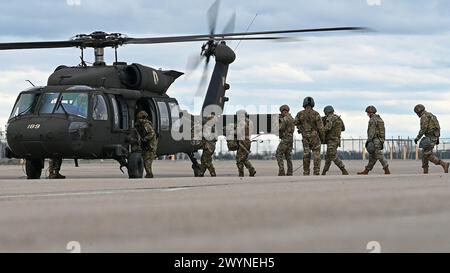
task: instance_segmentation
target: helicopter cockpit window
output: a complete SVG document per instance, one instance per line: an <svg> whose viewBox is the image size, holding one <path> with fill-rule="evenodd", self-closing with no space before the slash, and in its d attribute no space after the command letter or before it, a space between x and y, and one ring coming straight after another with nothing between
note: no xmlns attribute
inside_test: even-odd
<svg viewBox="0 0 450 273"><path fill-rule="evenodd" d="M60 93L44 93L42 96L41 102L39 108L39 114L49 114L53 113L53 110L58 100L59 94Z"/></svg>
<svg viewBox="0 0 450 273"><path fill-rule="evenodd" d="M33 113L36 103L38 97L36 94L32 93L23 93L25 94L21 94L11 114L10 118L11 118L22 115Z"/></svg>
<svg viewBox="0 0 450 273"><path fill-rule="evenodd" d="M108 113L106 103L104 98L100 95L94 95L93 100L93 119L96 120L108 120Z"/></svg>
<svg viewBox="0 0 450 273"><path fill-rule="evenodd" d="M55 110L55 113L65 114L65 112L70 115L74 115L82 117L87 119L87 114L88 94L79 92L70 93L70 92L63 93L61 98L61 102Z"/></svg>

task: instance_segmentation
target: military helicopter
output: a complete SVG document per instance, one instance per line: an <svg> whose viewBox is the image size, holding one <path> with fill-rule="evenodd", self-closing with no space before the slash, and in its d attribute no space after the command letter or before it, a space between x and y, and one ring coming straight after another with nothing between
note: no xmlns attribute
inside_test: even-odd
<svg viewBox="0 0 450 273"><path fill-rule="evenodd" d="M228 40L279 40L287 37L266 35L293 33L303 33L363 30L358 27L345 27L248 32L235 33L226 31L220 34L215 33L218 1L208 10L210 33L203 35L193 35L143 38L131 38L119 33L108 33L97 31L90 34L79 34L67 41L52 41L0 43L0 50L39 49L47 49L75 47L81 49L81 65L69 67L60 64L50 76L46 86L33 87L20 93L15 103L7 124L7 157L25 159L26 173L28 179L40 179L44 165L44 160L48 158L74 159L76 163L78 159L114 159L127 168L129 178L143 178L143 160L140 152L131 152L131 146L137 139L134 123L136 114L143 109L148 113L158 135L157 156L186 153L193 163L192 167L196 176L199 166L193 154L197 149L191 140L182 140L174 139L171 133L183 117L192 121L195 116L188 114L182 115L176 99L166 94L173 82L184 73L172 70L160 70L136 63L130 64L118 61L117 50L120 46L138 44L158 44L188 42L203 42L200 56L208 63L213 56L215 65L204 100L202 109L212 106L217 106L221 114L227 99L224 92L231 87L226 82L229 66L236 58L235 52L225 44ZM110 65L105 63L104 54L105 48L115 49L115 62ZM93 48L95 60L92 66L88 66L84 59L84 51L88 48ZM255 131L260 132L262 125L261 118L256 116ZM271 114L264 118L271 123ZM270 133L270 124L265 126L266 131ZM223 121L230 119L223 114ZM231 20L228 25L235 25Z"/></svg>

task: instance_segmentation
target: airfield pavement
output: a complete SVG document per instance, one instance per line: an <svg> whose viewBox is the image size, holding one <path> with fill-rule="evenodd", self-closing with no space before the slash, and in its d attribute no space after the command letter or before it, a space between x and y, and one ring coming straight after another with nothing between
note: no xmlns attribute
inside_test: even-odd
<svg viewBox="0 0 450 273"><path fill-rule="evenodd" d="M61 180L26 180L21 165L0 166L0 252L69 252L66 248L70 241L80 242L82 252L307 252L370 252L366 247L371 240L379 242L382 252L450 252L450 176L437 167L432 167L428 176L421 175L420 161L390 161L392 176L384 176L379 163L371 175L364 177L354 175L340 176L337 168L333 166L329 176L303 177L301 169L292 177L277 177L276 161L253 161L258 177L238 179L234 161L215 161L218 178L194 178L188 161L155 161L154 166L155 179L128 180L118 169L118 164L109 161L92 163L80 162L80 168L75 168L72 161L64 161L62 171L69 179ZM346 161L351 174L364 168L366 161ZM295 161L295 169L301 162Z"/></svg>

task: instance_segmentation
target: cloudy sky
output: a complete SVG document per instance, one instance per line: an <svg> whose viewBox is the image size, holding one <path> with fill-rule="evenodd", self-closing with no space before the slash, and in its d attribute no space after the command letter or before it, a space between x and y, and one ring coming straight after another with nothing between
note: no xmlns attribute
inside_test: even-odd
<svg viewBox="0 0 450 273"><path fill-rule="evenodd" d="M319 27L358 26L372 28L375 32L298 36L303 41L291 42L244 41L237 48L237 58L230 68L228 80L231 86L225 111L230 113L244 106L252 113L264 113L283 104L289 104L294 114L299 110L304 96L313 96L321 113L324 106L332 104L347 124L346 137L360 137L366 134L367 119L364 110L367 105L375 104L386 123L388 136L415 136L418 130L419 121L412 110L415 104L422 103L440 119L443 136L450 137L450 5L450 1L364 0L324 0L254 1L222 0L217 30L221 31L234 11L237 15L236 31L245 31L255 15L259 14L249 30L254 31ZM142 37L195 34L207 34L206 12L212 0L125 1L111 0L19 0L0 2L0 42L54 40L65 40L79 33L88 33L99 30L124 33L131 37ZM18 93L30 86L24 80L30 80L37 85L45 85L49 74L60 64L75 65L79 63L79 51L75 49L56 49L52 50L0 51L0 126L4 127ZM201 44L193 43L164 45L129 46L119 49L119 59L130 63L136 62L159 68L184 71L189 56L199 53ZM168 93L178 99L183 108L195 111L193 99L199 79L200 70L188 76L183 76L174 83ZM107 61L112 62L112 52L107 51ZM87 52L88 62L93 60L91 52ZM231 47L235 48L238 42L230 42Z"/></svg>

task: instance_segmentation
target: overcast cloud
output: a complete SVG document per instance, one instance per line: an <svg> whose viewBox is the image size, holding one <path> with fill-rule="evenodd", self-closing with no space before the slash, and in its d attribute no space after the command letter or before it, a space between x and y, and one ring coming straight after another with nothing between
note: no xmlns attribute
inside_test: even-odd
<svg viewBox="0 0 450 273"><path fill-rule="evenodd" d="M285 43L263 42L242 42L237 51L237 61L231 65L228 81L232 87L227 96L231 99L225 111L235 110L237 105L246 106L255 105L276 106L286 103L292 106L294 114L300 109L301 100L306 96L312 96L316 99L318 111L330 103L345 118L347 130L344 136L351 137L365 136L367 118L364 112L365 107L370 104L376 105L386 123L388 136L415 136L418 130L419 121L412 111L415 104L423 103L440 119L443 136L450 137L450 114L447 109L450 104L450 1L423 1L381 0L381 5L368 5L366 0L272 1L246 1L222 0L218 29L221 30L233 12L237 13L236 31L244 31L257 12L258 16L251 27L251 31L317 27L352 26L365 26L377 32L299 36L305 41ZM131 36L163 36L185 34L203 34L207 32L206 11L213 1L131 1L81 0L79 5L71 5L79 0L52 0L30 1L21 0L0 3L0 41L65 40L78 33L89 33L96 30L125 33ZM0 51L0 126L4 125L19 91L28 87L27 78L38 85L45 85L48 76L59 64L78 65L78 49L58 49L52 50ZM119 58L130 63L137 62L159 68L184 71L188 56L199 53L201 44L186 43L166 45L130 46L119 49ZM185 108L195 111L192 98L196 91L200 70L188 77L183 76L174 83L168 94L176 97ZM112 62L112 52L107 51L107 61ZM229 43L234 48L237 42Z"/></svg>

